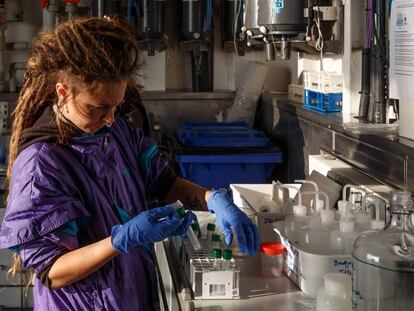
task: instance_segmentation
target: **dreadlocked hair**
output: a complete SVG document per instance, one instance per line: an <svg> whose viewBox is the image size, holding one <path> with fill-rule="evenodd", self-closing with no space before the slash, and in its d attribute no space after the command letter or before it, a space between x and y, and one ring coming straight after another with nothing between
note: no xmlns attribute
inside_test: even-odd
<svg viewBox="0 0 414 311"><path fill-rule="evenodd" d="M20 142L22 131L32 126L47 106L54 105L58 103L55 87L57 81L65 81L75 95L79 90L94 91L101 83L126 81L130 87L139 88L132 78L140 67L140 55L133 29L123 20L119 18L72 18L61 23L51 30L41 31L34 40L32 50L32 55L28 60L23 84L14 113L14 118L10 143L9 160L7 171L7 178L10 186L12 175L12 169L20 148ZM67 144L68 134L57 111L56 120L58 135L58 143ZM21 272L22 268L19 256L14 256L14 263L9 272L13 278L16 272Z"/></svg>

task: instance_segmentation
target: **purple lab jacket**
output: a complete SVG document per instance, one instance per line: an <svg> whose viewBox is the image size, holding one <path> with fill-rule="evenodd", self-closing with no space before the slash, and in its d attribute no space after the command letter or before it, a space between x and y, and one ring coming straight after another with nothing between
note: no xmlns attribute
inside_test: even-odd
<svg viewBox="0 0 414 311"><path fill-rule="evenodd" d="M35 142L20 152L13 167L9 198L5 217L0 229L0 248L17 247L25 267L32 267L38 273L63 254L70 251L98 241L110 236L112 227L148 209L147 196L149 189L156 187L157 180L167 165L167 161L154 147L154 143L122 118L117 118L111 129L99 134L72 138L69 145L63 145L47 142ZM51 290L36 278L34 289L35 310L159 310L154 255L151 250L142 247L130 248L129 254L120 254L110 261L97 271L82 280L58 290Z"/></svg>

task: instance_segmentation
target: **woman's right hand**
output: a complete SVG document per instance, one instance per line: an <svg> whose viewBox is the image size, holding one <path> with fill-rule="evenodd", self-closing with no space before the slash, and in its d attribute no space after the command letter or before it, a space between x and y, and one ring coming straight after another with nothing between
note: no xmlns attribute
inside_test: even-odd
<svg viewBox="0 0 414 311"><path fill-rule="evenodd" d="M169 236L184 235L195 218L195 216L191 211L187 211L186 215L182 220L175 210L175 208L170 205L165 206L156 208L142 212L124 224L122 225L117 225L112 228L111 239L113 247L122 253L127 253L130 246L134 247L137 246L149 247L149 244L163 240Z"/></svg>

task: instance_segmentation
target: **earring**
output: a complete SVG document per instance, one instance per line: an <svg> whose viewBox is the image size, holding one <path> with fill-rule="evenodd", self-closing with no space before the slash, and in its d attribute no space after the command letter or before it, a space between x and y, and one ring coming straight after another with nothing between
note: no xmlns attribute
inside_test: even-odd
<svg viewBox="0 0 414 311"><path fill-rule="evenodd" d="M59 111L61 114L62 110L62 103L61 98L59 98L56 106L57 106L58 113Z"/></svg>
<svg viewBox="0 0 414 311"><path fill-rule="evenodd" d="M69 114L69 110L67 102L66 105L63 101L63 97L61 96L59 96L57 105L59 109L59 110L61 113L63 109L65 106L65 111L68 115Z"/></svg>

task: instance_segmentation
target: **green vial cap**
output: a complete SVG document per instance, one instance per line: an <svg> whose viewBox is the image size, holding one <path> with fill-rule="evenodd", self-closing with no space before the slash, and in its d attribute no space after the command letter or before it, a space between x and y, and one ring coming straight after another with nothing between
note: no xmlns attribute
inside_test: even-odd
<svg viewBox="0 0 414 311"><path fill-rule="evenodd" d="M199 223L195 223L191 224L191 226L194 232L195 231L200 231L200 227Z"/></svg>
<svg viewBox="0 0 414 311"><path fill-rule="evenodd" d="M212 256L213 254L213 258L218 259L220 259L222 257L222 253L221 249L213 249Z"/></svg>
<svg viewBox="0 0 414 311"><path fill-rule="evenodd" d="M212 236L211 241L216 242L220 242L220 235L216 234L212 234Z"/></svg>
<svg viewBox="0 0 414 311"><path fill-rule="evenodd" d="M214 231L215 229L215 224L211 223L208 223L207 226L207 230L210 231Z"/></svg>
<svg viewBox="0 0 414 311"><path fill-rule="evenodd" d="M182 207L178 208L177 207L176 211L180 218L184 218L186 214L186 210Z"/></svg>
<svg viewBox="0 0 414 311"><path fill-rule="evenodd" d="M232 258L232 251L230 249L227 249L223 250L223 259L227 260L231 260Z"/></svg>

